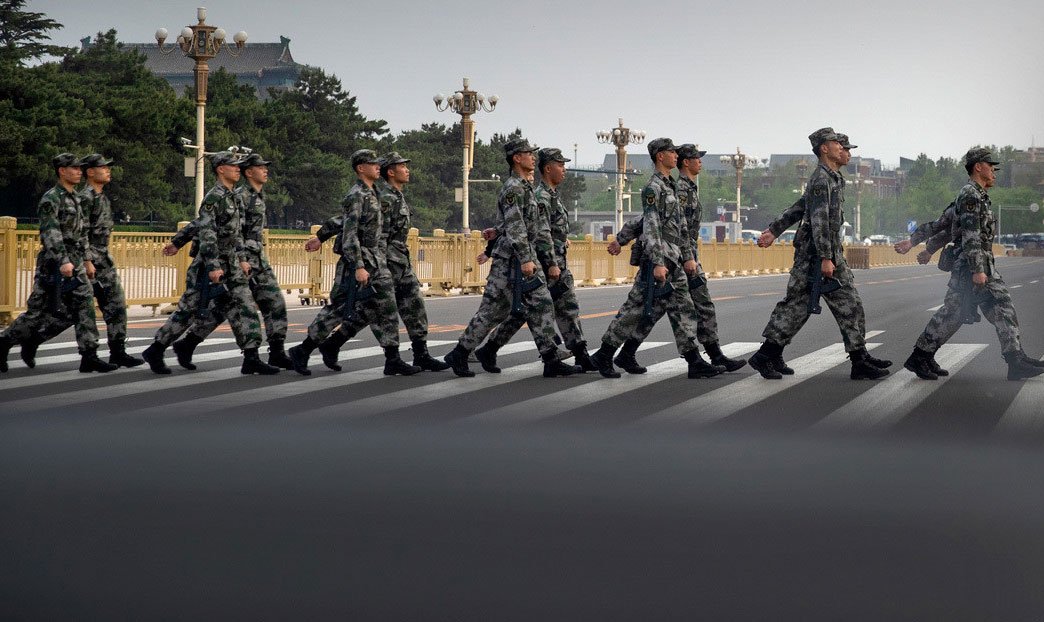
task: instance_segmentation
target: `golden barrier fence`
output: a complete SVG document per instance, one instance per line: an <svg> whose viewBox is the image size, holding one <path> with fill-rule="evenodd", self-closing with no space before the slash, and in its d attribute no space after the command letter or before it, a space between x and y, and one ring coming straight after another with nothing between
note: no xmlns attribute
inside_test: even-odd
<svg viewBox="0 0 1044 622"><path fill-rule="evenodd" d="M128 305L158 306L176 302L184 291L189 258L187 248L169 258L160 252L173 233L113 232L109 247L126 293ZM431 237L422 237L413 228L407 241L414 269L428 296L481 292L491 263L478 264L476 258L487 246L477 230L467 235L436 230ZM329 242L319 252L308 253L303 249L308 234L275 234L265 231L266 252L282 287L289 292L297 290L303 303L324 304L334 279L337 259ZM32 287L39 242L38 231L18 228L13 217L0 217L0 323L6 323L23 310ZM762 249L751 243L700 243L699 254L704 271L712 278L785 273L792 267L793 250L790 244L778 243L767 249ZM608 241L596 241L588 234L583 240L571 240L568 252L569 266L577 285L586 286L632 282L637 269L629 265L629 248L614 257L606 252ZM845 251L847 260L852 269L915 264L918 246L905 255L896 254L890 245L848 247ZM1004 255L1004 247L994 245L994 255Z"/></svg>

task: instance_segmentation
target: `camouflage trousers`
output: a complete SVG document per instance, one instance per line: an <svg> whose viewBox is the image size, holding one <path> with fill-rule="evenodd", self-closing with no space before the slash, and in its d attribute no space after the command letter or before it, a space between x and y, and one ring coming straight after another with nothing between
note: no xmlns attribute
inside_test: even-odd
<svg viewBox="0 0 1044 622"><path fill-rule="evenodd" d="M394 293L397 309L411 341L425 341L428 334L428 319L419 281L412 269L408 265L405 269L393 269Z"/></svg>
<svg viewBox="0 0 1044 622"><path fill-rule="evenodd" d="M710 296L708 286L705 284L700 287L694 288L690 287L689 291L695 310L696 323L697 327L696 334L698 342L702 344L714 343L718 341L716 313L714 304ZM654 321L644 323L639 326L633 338L641 342L645 340L651 332L655 324L663 315L662 311L658 314L654 311ZM701 271L699 275L706 280L706 275Z"/></svg>
<svg viewBox="0 0 1044 622"><path fill-rule="evenodd" d="M972 294L976 297L977 308L981 310L985 318L994 326L1004 353L1021 351L1021 344L1018 318L1009 291L1000 276L989 278L984 288L972 290ZM970 275L965 270L954 270L951 275L943 305L931 318L917 342L917 347L928 352L934 353L953 336L963 324L961 308L962 301Z"/></svg>
<svg viewBox="0 0 1044 622"><path fill-rule="evenodd" d="M512 282L510 276L511 261L494 256L480 306L459 339L459 345L470 352L476 348L491 331L511 317L512 295ZM557 350L553 317L554 304L546 285L542 285L523 296L523 303L526 308L525 320L528 324L534 340L540 353L547 354Z"/></svg>
<svg viewBox="0 0 1044 622"><path fill-rule="evenodd" d="M93 283L93 291L107 328L107 339L109 344L125 344L127 333L127 307L125 295L114 262L107 256L95 262L96 274Z"/></svg>
<svg viewBox="0 0 1044 622"><path fill-rule="evenodd" d="M27 301L27 311L18 317L4 333L3 335L23 344L31 339L47 340L59 334L71 326L75 329L77 345L80 352L96 351L99 343L99 333L97 328L93 293L81 262L74 270L73 276L80 282L75 290L61 297L56 303L56 310L52 310L52 302L56 294L51 291L53 275L47 267L37 267L33 289Z"/></svg>
<svg viewBox="0 0 1044 622"><path fill-rule="evenodd" d="M382 347L397 347L399 343L398 330L398 318L393 284L390 274L385 270L379 270L371 274L370 281L376 291L376 295L364 301L356 303L355 319L349 327L342 324L343 309L348 293L342 283L347 272L349 278L354 278L354 269L348 267L346 262L342 257L336 265L334 282L330 295L330 303L323 307L313 320L308 329L308 335L314 342L321 342L336 328L343 333L357 333L370 324L376 339Z"/></svg>
<svg viewBox="0 0 1044 622"><path fill-rule="evenodd" d="M809 283L810 257L803 255L795 258L785 298L777 304L762 335L766 339L785 347L790 344L793 338L808 320ZM821 299L830 309L840 330L846 351L851 352L865 348L865 316L862 303L854 284L854 275L843 260L835 265L834 277L843 284L841 288L828 294L822 294Z"/></svg>
<svg viewBox="0 0 1044 622"><path fill-rule="evenodd" d="M239 347L244 350L259 348L261 343L261 328L257 310L245 278L239 267L238 262L225 263L225 281L229 294L229 300L224 304L210 303L209 314L219 313L228 319ZM156 333L155 340L164 346L169 346L179 337L186 332L197 318L201 294L198 284L198 276L201 270L205 274L206 268L202 260L197 259L190 265L186 279L186 288L174 312Z"/></svg>
<svg viewBox="0 0 1044 622"><path fill-rule="evenodd" d="M269 266L263 269L252 269L248 283L249 290L263 319L268 343L285 343L288 326L287 310L283 294L273 270ZM227 318L221 310L214 309L204 321L195 317L188 332L203 341L208 336Z"/></svg>
<svg viewBox="0 0 1044 622"><path fill-rule="evenodd" d="M645 297L645 289L641 277L641 271L627 298L601 339L603 344L618 348L628 339L648 336L657 321L666 314L670 322L678 351L683 356L689 352L697 349L695 342L698 329L693 302L688 287L687 277L681 267L671 266L667 277L675 289L670 295L656 299L653 303L652 319L644 317Z"/></svg>
<svg viewBox="0 0 1044 622"><path fill-rule="evenodd" d="M571 272L566 271L559 280L565 288L557 297L551 293L554 309L554 319L566 347L572 349L585 342L579 319L579 307L574 288L574 280ZM510 315L507 319L493 330L489 337L488 342L492 347L499 348L509 342L525 323L525 319Z"/></svg>

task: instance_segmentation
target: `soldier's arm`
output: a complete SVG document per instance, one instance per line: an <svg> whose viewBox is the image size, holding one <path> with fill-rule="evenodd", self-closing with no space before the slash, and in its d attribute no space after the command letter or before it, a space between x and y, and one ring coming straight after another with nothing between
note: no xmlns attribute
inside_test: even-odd
<svg viewBox="0 0 1044 622"><path fill-rule="evenodd" d="M248 263L252 254L247 245L242 225L233 232L236 256L239 263ZM245 205L241 193L234 193L226 196L225 200L231 203L231 207L239 212L241 219L245 217ZM247 271L246 266L243 271Z"/></svg>
<svg viewBox="0 0 1044 622"><path fill-rule="evenodd" d="M350 193L345 199L343 206L342 246L342 255L347 261L350 268L354 269L365 268L361 253L361 245L358 233L359 223L361 216L361 202L358 193Z"/></svg>
<svg viewBox="0 0 1044 622"><path fill-rule="evenodd" d="M334 237L343 230L343 223L344 219L343 214L338 214L325 221L315 235L322 243Z"/></svg>
<svg viewBox="0 0 1044 622"><path fill-rule="evenodd" d="M530 262L537 262L538 258L533 256L533 251L528 236L526 224L524 220L522 203L525 199L525 191L519 186L504 189L504 195L501 199L504 205L503 214L502 235L506 236L516 256L522 264Z"/></svg>
<svg viewBox="0 0 1044 622"><path fill-rule="evenodd" d="M951 203L944 211L938 219L919 225L910 236L910 240L913 245L916 245L935 236L935 235L944 230L948 231L952 227L953 213L953 203Z"/></svg>
<svg viewBox="0 0 1044 622"><path fill-rule="evenodd" d="M833 251L829 220L830 190L826 180L818 179L806 191L806 208L809 212L811 227L811 239L819 258L833 260Z"/></svg>
<svg viewBox="0 0 1044 622"><path fill-rule="evenodd" d="M87 261L96 262L104 255L105 249L100 246L100 242L107 239L109 234L101 218L101 201L99 197L95 197L89 192L84 192L81 196L81 201L88 202L88 238L89 245L85 257Z"/></svg>
<svg viewBox="0 0 1044 622"><path fill-rule="evenodd" d="M199 251L198 255L203 261L208 273L222 268L218 255L216 221L215 211L217 207L215 203L204 201L197 219L198 227L196 236L199 243Z"/></svg>
<svg viewBox="0 0 1044 622"><path fill-rule="evenodd" d="M58 218L58 202L48 194L41 199L38 208L40 223L39 227L40 239L46 259L56 261L60 266L71 262L68 251L65 246Z"/></svg>
<svg viewBox="0 0 1044 622"><path fill-rule="evenodd" d="M187 223L187 224L174 234L174 235L169 242L179 249L191 242L193 238L195 238L199 230L199 218Z"/></svg>
<svg viewBox="0 0 1044 622"><path fill-rule="evenodd" d="M549 206L545 201L541 201L537 203L538 210L537 237L534 241L534 246L543 269L547 270L554 266L557 266L557 258L552 237L549 216Z"/></svg>
<svg viewBox="0 0 1044 622"><path fill-rule="evenodd" d="M802 196L766 228L771 232L773 236L777 238L787 229L798 222L803 218L805 210L805 197Z"/></svg>
<svg viewBox="0 0 1044 622"><path fill-rule="evenodd" d="M958 200L959 219L960 227L960 239L954 242L960 245L968 267L971 273L984 273L986 268L986 261L982 244L979 224L982 205L979 198L971 193L964 193Z"/></svg>
<svg viewBox="0 0 1044 622"><path fill-rule="evenodd" d="M938 232L926 241L926 251L931 255L952 241L952 231L948 228Z"/></svg>
<svg viewBox="0 0 1044 622"><path fill-rule="evenodd" d="M625 246L632 241L639 238L642 234L643 230L643 217L638 217L624 224L616 236L616 240L621 246Z"/></svg>
<svg viewBox="0 0 1044 622"><path fill-rule="evenodd" d="M263 251L263 228L264 222L263 218L251 219L243 219L246 221L242 233L244 249L259 259ZM242 213L245 215L247 213L245 209Z"/></svg>
<svg viewBox="0 0 1044 622"><path fill-rule="evenodd" d="M662 238L660 218L658 208L661 198L659 189L651 184L644 189L642 194L643 210L643 230L642 237L646 256L655 266L666 266L666 254Z"/></svg>

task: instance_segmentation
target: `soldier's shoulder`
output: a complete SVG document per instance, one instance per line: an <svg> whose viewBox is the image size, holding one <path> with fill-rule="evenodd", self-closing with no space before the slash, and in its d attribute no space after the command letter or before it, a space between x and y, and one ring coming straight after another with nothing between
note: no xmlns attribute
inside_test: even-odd
<svg viewBox="0 0 1044 622"><path fill-rule="evenodd" d="M515 177L509 177L502 186L500 195L501 199L509 203L513 203L521 197L525 196L525 188L521 180Z"/></svg>
<svg viewBox="0 0 1044 622"><path fill-rule="evenodd" d="M982 200L981 194L974 183L968 183L961 188L955 201L956 209L958 212L973 210L977 209Z"/></svg>
<svg viewBox="0 0 1044 622"><path fill-rule="evenodd" d="M61 194L57 186L51 188L44 192L40 199L39 203L42 204L46 203L49 204L55 204L59 202Z"/></svg>

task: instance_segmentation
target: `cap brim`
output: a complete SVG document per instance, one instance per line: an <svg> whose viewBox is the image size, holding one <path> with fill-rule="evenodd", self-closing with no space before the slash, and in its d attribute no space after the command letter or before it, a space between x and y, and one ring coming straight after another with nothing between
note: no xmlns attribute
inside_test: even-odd
<svg viewBox="0 0 1044 622"><path fill-rule="evenodd" d="M843 145L844 148L849 149L853 149L858 148L858 145L854 145L848 144L850 145Z"/></svg>

